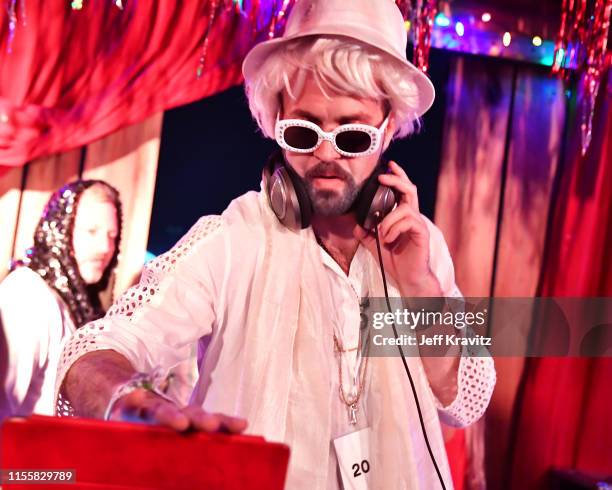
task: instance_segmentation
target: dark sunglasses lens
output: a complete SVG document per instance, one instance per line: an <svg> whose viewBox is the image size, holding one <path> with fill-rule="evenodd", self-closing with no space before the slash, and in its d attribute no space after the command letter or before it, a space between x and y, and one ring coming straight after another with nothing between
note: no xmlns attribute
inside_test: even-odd
<svg viewBox="0 0 612 490"><path fill-rule="evenodd" d="M370 148L371 144L371 137L366 131L350 130L352 131L345 131L338 134L337 133L336 140L337 147L346 152L353 153L357 153L364 152Z"/></svg>
<svg viewBox="0 0 612 490"><path fill-rule="evenodd" d="M316 146L318 139L317 133L313 130L308 128L296 126L285 128L284 135L285 142L289 145L294 148L305 150L313 148Z"/></svg>

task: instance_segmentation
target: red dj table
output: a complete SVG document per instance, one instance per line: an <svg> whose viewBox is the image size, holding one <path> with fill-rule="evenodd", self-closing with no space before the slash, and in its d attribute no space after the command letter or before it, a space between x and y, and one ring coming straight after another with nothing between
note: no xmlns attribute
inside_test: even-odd
<svg viewBox="0 0 612 490"><path fill-rule="evenodd" d="M1 448L0 452L1 488L5 490L37 489L46 490L106 489L111 490L197 490L201 489L236 490L240 489L267 490L283 490L289 456L289 448L283 444L269 443L260 437L201 433L178 433L167 428L138 424L93 420L34 416L27 418L13 418L6 420L0 429Z"/></svg>

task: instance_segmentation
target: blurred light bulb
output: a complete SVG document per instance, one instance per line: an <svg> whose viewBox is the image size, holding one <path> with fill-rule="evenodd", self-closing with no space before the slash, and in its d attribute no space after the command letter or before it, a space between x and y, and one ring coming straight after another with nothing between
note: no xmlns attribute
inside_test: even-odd
<svg viewBox="0 0 612 490"><path fill-rule="evenodd" d="M486 12L482 14L481 19L485 23L490 21L491 19L491 14L487 12Z"/></svg>
<svg viewBox="0 0 612 490"><path fill-rule="evenodd" d="M536 46L541 46L542 44L542 38L538 36L534 36L532 40L533 45Z"/></svg>
<svg viewBox="0 0 612 490"><path fill-rule="evenodd" d="M447 16L442 13L440 13L435 17L435 21L436 25L443 27L446 27L450 25L450 20Z"/></svg>
<svg viewBox="0 0 612 490"><path fill-rule="evenodd" d="M464 35L465 31L465 30L464 26L462 22L457 22L455 26L455 30L458 36L462 37Z"/></svg>
<svg viewBox="0 0 612 490"><path fill-rule="evenodd" d="M510 32L505 32L502 40L504 46L507 47L510 45L511 41L511 36Z"/></svg>

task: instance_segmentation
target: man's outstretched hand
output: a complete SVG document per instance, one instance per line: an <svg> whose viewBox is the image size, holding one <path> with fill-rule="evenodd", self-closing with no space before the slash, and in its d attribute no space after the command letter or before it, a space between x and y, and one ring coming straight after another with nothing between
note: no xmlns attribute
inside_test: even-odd
<svg viewBox="0 0 612 490"><path fill-rule="evenodd" d="M110 420L118 421L141 422L166 426L178 431L184 431L189 429L207 432L218 432L241 433L247 428L247 420L220 414L205 412L201 407L193 405L182 408L152 392L144 389L137 389L117 400L110 414Z"/></svg>

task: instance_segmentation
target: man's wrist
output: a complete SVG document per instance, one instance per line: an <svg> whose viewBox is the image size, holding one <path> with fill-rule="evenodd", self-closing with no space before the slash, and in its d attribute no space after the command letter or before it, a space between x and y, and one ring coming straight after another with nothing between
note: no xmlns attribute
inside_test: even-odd
<svg viewBox="0 0 612 490"><path fill-rule="evenodd" d="M422 276L419 281L412 283L403 285L400 289L401 295L404 297L441 297L443 294L439 281L430 269L427 273Z"/></svg>
<svg viewBox="0 0 612 490"><path fill-rule="evenodd" d="M160 371L156 370L152 373L137 373L125 382L116 386L106 408L104 415L104 420L109 420L118 402L125 397L138 390L143 390L149 393L164 399L169 400L160 387L163 382L160 376Z"/></svg>

